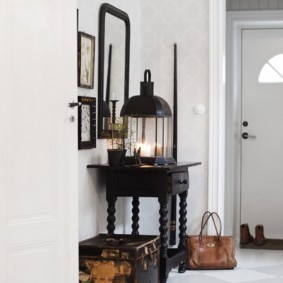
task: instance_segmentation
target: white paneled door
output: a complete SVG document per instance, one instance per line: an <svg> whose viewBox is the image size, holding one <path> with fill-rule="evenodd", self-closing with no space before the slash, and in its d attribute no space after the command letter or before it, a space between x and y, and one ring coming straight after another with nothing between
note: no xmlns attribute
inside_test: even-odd
<svg viewBox="0 0 283 283"><path fill-rule="evenodd" d="M241 198L241 223L249 223L253 233L254 227L258 224L263 224L265 228L265 236L269 238L283 238L283 223L282 221L283 209L283 129L282 125L283 119L283 29L248 29L242 31L242 146Z"/></svg>
<svg viewBox="0 0 283 283"><path fill-rule="evenodd" d="M1 36L0 51L0 127L1 131L0 164L0 270L1 282L13 283L17 282L26 283L37 281L47 283L77 283L77 165L77 124L69 120L72 115L76 116L76 110L68 108L68 103L76 98L76 0L0 0L0 32Z"/></svg>

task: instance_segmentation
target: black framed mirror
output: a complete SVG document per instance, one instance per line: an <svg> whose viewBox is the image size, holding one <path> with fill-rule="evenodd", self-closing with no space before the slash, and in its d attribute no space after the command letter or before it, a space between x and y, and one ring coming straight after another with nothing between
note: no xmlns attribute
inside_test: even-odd
<svg viewBox="0 0 283 283"><path fill-rule="evenodd" d="M127 13L107 3L101 4L99 15L99 31L98 54L98 115L97 120L98 126L98 138L111 138L110 124L115 118L115 113L119 113L124 103L129 98L129 73L130 51L130 21Z"/></svg>

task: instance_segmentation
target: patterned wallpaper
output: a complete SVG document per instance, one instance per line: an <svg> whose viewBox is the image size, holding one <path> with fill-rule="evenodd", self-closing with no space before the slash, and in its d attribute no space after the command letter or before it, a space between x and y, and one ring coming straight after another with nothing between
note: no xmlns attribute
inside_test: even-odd
<svg viewBox="0 0 283 283"><path fill-rule="evenodd" d="M208 145L208 64L208 34L209 4L207 0L181 0L177 1L165 0L142 0L141 5L141 50L139 75L142 81L144 69L150 69L152 80L155 84L155 94L164 98L172 105L173 95L173 44L177 42L178 56L178 161L201 161L202 165L190 169L190 187L188 201L188 233L198 233L200 218L207 206L207 167ZM147 199L141 202L141 209L143 213L141 219L141 230L146 227L144 232L153 233L158 231L158 223L147 219L154 219L154 214L158 213L159 206L157 201ZM195 106L201 104L207 110L201 115L196 114L193 110ZM151 204L155 209L146 209Z"/></svg>
<svg viewBox="0 0 283 283"><path fill-rule="evenodd" d="M173 96L173 45L176 41L178 48L178 161L201 161L202 165L190 169L190 187L188 201L188 233L199 233L200 218L207 207L207 178L208 134L208 88L209 54L208 45L209 33L208 29L209 11L209 2L205 0L180 0L176 1L168 0L109 0L107 2L128 13L131 21L131 50L130 73L130 96L139 94L140 86L145 68L151 70L151 77L155 84L155 94L165 98L172 106ZM99 232L105 232L106 224L106 218L105 183L103 177L94 170L86 170L86 164L107 162L106 145L105 140L98 140L96 149L91 150L79 151L79 234L80 240L90 237ZM98 39L98 9L103 0L78 0L78 7L80 11L80 30L92 34ZM140 232L147 234L158 234L159 205L156 199L141 199ZM119 199L117 206L117 222L118 232L130 233L131 229L131 201ZM97 47L96 49L95 86L94 90L78 89L79 95L97 96ZM194 113L194 107L199 105L205 107L205 112L201 114Z"/></svg>

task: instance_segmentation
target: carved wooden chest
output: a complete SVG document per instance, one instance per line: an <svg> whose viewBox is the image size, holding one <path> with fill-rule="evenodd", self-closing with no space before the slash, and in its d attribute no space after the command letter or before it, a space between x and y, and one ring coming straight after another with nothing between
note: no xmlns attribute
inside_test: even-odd
<svg viewBox="0 0 283 283"><path fill-rule="evenodd" d="M89 282L94 283L111 283L159 283L159 266L160 252L159 254L160 241L158 236L138 235L140 236L116 234L109 236L105 234L99 234L99 235L81 242L80 241L79 248L80 278L82 278L81 283Z"/></svg>

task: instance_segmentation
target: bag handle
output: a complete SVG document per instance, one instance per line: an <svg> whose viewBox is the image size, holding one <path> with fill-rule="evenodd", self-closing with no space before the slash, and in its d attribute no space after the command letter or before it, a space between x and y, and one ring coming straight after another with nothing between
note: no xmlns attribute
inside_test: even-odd
<svg viewBox="0 0 283 283"><path fill-rule="evenodd" d="M200 233L202 233L202 231L205 227L206 226L208 221L211 216L211 212L207 211L203 214L201 224L201 228ZM206 216L206 220L205 218Z"/></svg>
<svg viewBox="0 0 283 283"><path fill-rule="evenodd" d="M213 221L216 232L219 237L221 236L222 232L222 224L221 220L219 216L216 212L212 212L211 215L211 217ZM214 216L216 216L218 220L219 226L219 231L217 228L216 222Z"/></svg>
<svg viewBox="0 0 283 283"><path fill-rule="evenodd" d="M202 240L202 236L203 230L206 226L208 222L209 219L211 218L213 222L214 226L218 239L220 238L222 231L222 225L221 220L219 216L216 212L212 212L206 211L203 216L202 219L201 225L201 229L199 235L200 242ZM219 222L220 229L218 230L215 219L214 217L216 216L218 218L218 222Z"/></svg>

